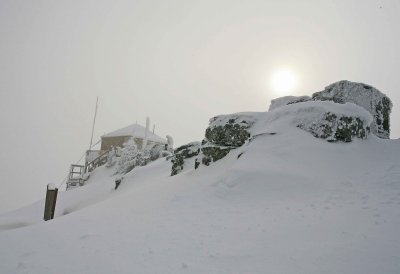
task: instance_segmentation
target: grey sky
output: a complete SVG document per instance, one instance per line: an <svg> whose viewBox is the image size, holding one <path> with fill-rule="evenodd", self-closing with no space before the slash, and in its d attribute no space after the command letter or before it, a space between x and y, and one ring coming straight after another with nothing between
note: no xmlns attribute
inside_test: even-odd
<svg viewBox="0 0 400 274"><path fill-rule="evenodd" d="M399 116L400 110L399 77L400 57L400 1L345 0L337 1L310 0L272 1L206 1L40 1L0 0L0 78L1 178L0 211L12 209L43 197L46 183L58 184L65 177L70 164L78 159L89 145L91 124L96 96L100 96L100 105L95 134L96 141L102 134L136 122L145 124L145 117L150 115L152 123L156 123L156 132L163 137L167 134L174 136L176 145L202 139L209 118L218 114L246 111L266 111L274 95L267 84L271 73L281 67L288 67L298 74L299 84L294 95L312 94L333 82L344 79L371 84L389 96L395 105L392 115L392 139L400 136Z"/></svg>

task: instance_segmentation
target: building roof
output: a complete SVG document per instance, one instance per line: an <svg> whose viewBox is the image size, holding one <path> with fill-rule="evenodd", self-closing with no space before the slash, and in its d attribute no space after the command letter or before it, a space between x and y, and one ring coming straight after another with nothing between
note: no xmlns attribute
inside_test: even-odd
<svg viewBox="0 0 400 274"><path fill-rule="evenodd" d="M144 140L146 128L142 126L136 123L106 134L100 137L105 138L114 137L131 136L136 138L140 138ZM148 133L148 140L151 141L161 143L166 143L166 140L155 134L153 134L150 130Z"/></svg>

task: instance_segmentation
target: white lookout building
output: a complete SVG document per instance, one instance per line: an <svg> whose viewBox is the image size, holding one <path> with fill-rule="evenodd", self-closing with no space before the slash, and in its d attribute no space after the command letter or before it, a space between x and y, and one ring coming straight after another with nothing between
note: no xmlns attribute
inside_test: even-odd
<svg viewBox="0 0 400 274"><path fill-rule="evenodd" d="M72 164L70 170L68 179L66 184L67 186L67 190L71 189L75 187L84 185L85 180L83 176L86 172L90 172L97 167L106 164L108 156L111 150L121 147L128 141L133 140L138 149L142 149L144 146L151 147L156 144L163 145L167 150L167 140L159 136L154 133L154 127L152 132L149 131L150 122L149 118L147 118L145 127L136 123L101 136L101 141L100 150L87 150L85 160L85 164L83 165Z"/></svg>
<svg viewBox="0 0 400 274"><path fill-rule="evenodd" d="M114 146L114 148L118 147L122 147L122 145L132 138L139 149L143 148L143 143L146 137L146 128L136 123L106 134L101 137L101 146L100 151L110 151ZM147 132L147 145L160 144L166 144L167 142L166 140L157 135L152 132Z"/></svg>

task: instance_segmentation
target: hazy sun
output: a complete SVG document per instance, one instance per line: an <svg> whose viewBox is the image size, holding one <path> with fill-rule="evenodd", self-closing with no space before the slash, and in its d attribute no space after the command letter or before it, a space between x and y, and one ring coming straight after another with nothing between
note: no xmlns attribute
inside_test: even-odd
<svg viewBox="0 0 400 274"><path fill-rule="evenodd" d="M297 84L297 77L295 73L292 70L288 69L280 69L275 71L272 75L271 82L271 86L273 90L277 95L282 96L289 95L295 88Z"/></svg>

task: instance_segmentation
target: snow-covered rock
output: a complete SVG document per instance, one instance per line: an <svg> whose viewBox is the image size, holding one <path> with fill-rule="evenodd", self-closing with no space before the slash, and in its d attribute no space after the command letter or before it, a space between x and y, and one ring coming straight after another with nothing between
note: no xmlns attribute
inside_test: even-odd
<svg viewBox="0 0 400 274"><path fill-rule="evenodd" d="M174 150L174 154L171 160L172 164L171 172L171 176L173 176L177 174L183 170L184 168L185 163L185 159L193 158L194 157L198 155L200 151L201 143L199 142L192 142L185 145L179 147Z"/></svg>
<svg viewBox="0 0 400 274"><path fill-rule="evenodd" d="M352 103L340 104L328 101L324 102L318 101L309 101L307 102L293 104L282 107L270 112L267 119L260 119L262 123L269 123L279 127L288 126L294 126L311 133L315 137L325 139L329 142L334 142L338 141L345 142L350 142L355 138L366 139L370 131L370 126L373 120L371 114L363 108Z"/></svg>
<svg viewBox="0 0 400 274"><path fill-rule="evenodd" d="M171 176L175 175L181 172L188 164L185 160L197 156L194 162L189 161L196 170L200 163L207 166L225 157L233 149L239 148L247 142L262 135L275 135L277 131L272 129L288 130L286 128L299 128L311 133L315 137L323 139L329 142L351 142L354 138L362 139L366 139L369 135L373 118L369 112L363 108L352 103L339 104L331 101L308 101L309 97L297 97L305 102L299 102L299 100L281 100L281 102L293 102L279 106L276 104L272 111L258 113L254 112L238 113L226 115L222 115L211 118L209 126L206 130L205 137L201 144L197 142L187 144L176 149L172 160L172 164Z"/></svg>
<svg viewBox="0 0 400 274"><path fill-rule="evenodd" d="M339 116L333 113L328 112L323 114L318 120L309 121L308 123L300 123L298 127L312 133L315 137L325 139L329 142L343 141L344 142L351 142L355 138L366 139L370 131L369 126L364 123L359 117L343 116Z"/></svg>
<svg viewBox="0 0 400 274"><path fill-rule="evenodd" d="M201 163L205 165L209 165L212 162L218 161L227 155L231 149L242 146L250 137L249 129L255 122L257 117L256 113L237 113L233 114L216 116L210 119L209 127L206 130L205 135L205 139L202 141L201 154L195 164Z"/></svg>
<svg viewBox="0 0 400 274"><path fill-rule="evenodd" d="M328 86L322 91L313 94L312 99L315 100L325 101L327 100L342 104L349 102L362 107L371 113L374 118L373 122L371 125L371 132L381 138L389 139L390 135L390 116L392 105L391 100L384 94L375 88L369 85L347 81L339 81Z"/></svg>
<svg viewBox="0 0 400 274"><path fill-rule="evenodd" d="M271 100L271 105L270 103L269 111L271 111L277 108L287 105L301 102L305 102L311 100L311 97L309 96L286 96L282 97Z"/></svg>
<svg viewBox="0 0 400 274"><path fill-rule="evenodd" d="M243 145L245 141L249 138L250 134L247 129L253 125L255 121L254 113L238 113L236 114L224 115L216 116L210 119L209 127L206 130L205 137L207 141L212 143L218 145L229 147L229 146L236 147Z"/></svg>
<svg viewBox="0 0 400 274"><path fill-rule="evenodd" d="M202 144L201 150L202 154L201 159L201 163L208 166L211 162L215 162L223 158L229 153L232 148L233 147L228 147L217 145L211 143L207 143L203 145Z"/></svg>

